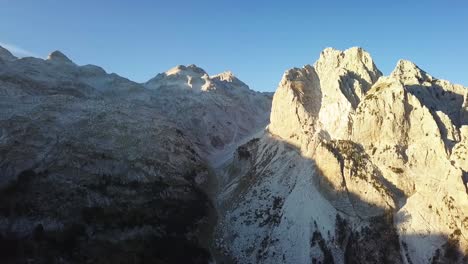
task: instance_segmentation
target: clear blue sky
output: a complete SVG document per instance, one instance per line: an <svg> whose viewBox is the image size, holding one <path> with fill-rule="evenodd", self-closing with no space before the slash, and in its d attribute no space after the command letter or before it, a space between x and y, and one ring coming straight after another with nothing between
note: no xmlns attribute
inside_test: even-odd
<svg viewBox="0 0 468 264"><path fill-rule="evenodd" d="M468 4L466 0L386 1L313 1L197 0L145 1L67 0L0 0L0 42L23 49L22 53L31 53L44 58L50 51L58 49L62 51L78 64L94 64L133 80L142 82L178 64L196 64L212 75L229 69L254 89L265 91L274 91L284 71L290 68L314 63L322 49L329 47L344 49L353 46L361 46L371 53L378 67L386 74L392 70L399 58L410 59L434 76L468 86Z"/></svg>

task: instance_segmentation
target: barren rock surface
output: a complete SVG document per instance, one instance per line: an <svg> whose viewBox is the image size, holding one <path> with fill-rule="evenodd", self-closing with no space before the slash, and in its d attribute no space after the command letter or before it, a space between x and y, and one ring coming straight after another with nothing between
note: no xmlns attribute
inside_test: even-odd
<svg viewBox="0 0 468 264"><path fill-rule="evenodd" d="M238 149L235 161L224 169L235 176L220 197L221 202L226 208L226 215L221 221L218 231L220 238L219 244L241 263L317 263L443 263L466 263L468 251L468 218L466 126L466 88L431 76L409 61L400 60L392 73L385 78L376 67L368 53L358 47L340 51L328 48L324 50L315 64L289 70L285 74L273 98L270 124L264 136Z"/></svg>

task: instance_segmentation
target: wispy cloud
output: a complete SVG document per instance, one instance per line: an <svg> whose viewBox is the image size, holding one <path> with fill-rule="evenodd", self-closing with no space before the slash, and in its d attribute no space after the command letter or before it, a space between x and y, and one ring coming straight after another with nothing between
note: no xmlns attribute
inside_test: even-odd
<svg viewBox="0 0 468 264"><path fill-rule="evenodd" d="M16 56L19 57L41 57L39 56L33 52L26 50L16 45L2 42L0 40L0 46L1 46L8 50Z"/></svg>

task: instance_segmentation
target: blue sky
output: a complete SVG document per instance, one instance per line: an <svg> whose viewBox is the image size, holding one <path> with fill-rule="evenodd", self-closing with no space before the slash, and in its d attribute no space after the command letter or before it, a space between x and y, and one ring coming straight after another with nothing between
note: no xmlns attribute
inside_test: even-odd
<svg viewBox="0 0 468 264"><path fill-rule="evenodd" d="M44 57L53 50L61 50L78 64L95 64L133 80L142 82L178 64L195 64L203 68L210 74L230 70L254 89L264 91L274 91L285 69L314 63L322 49L329 47L344 49L353 46L360 46L368 50L383 73L388 74L400 58L409 59L434 76L468 86L468 1L463 0L391 1L302 1L224 0L134 1L116 1L10 0L0 0L0 43L23 54Z"/></svg>

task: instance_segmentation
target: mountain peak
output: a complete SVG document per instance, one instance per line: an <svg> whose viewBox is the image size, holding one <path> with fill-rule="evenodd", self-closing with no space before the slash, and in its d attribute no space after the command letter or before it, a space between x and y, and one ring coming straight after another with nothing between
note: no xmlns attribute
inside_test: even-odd
<svg viewBox="0 0 468 264"><path fill-rule="evenodd" d="M362 64L369 69L375 68L375 66L371 57L369 53L360 47L354 47L347 49L343 51L328 47L321 52L320 57L317 63L331 63L336 65L334 66L342 66L352 64Z"/></svg>
<svg viewBox="0 0 468 264"><path fill-rule="evenodd" d="M14 56L10 51L5 48L4 49L1 45L0 48L0 58L1 60L12 61L17 59L18 58Z"/></svg>
<svg viewBox="0 0 468 264"><path fill-rule="evenodd" d="M165 72L165 73L167 76L174 75L181 75L198 76L202 76L206 74L207 74L206 71L199 67L194 64L192 64L187 66L183 65L178 65Z"/></svg>
<svg viewBox="0 0 468 264"><path fill-rule="evenodd" d="M66 63L70 63L74 64L68 57L61 52L57 50L49 54L47 60L50 61Z"/></svg>
<svg viewBox="0 0 468 264"><path fill-rule="evenodd" d="M320 55L321 57L325 57L333 55L340 55L344 56L345 55L358 57L362 57L368 55L370 56L368 52L366 51L361 47L352 47L345 50L344 51L336 49L332 47L327 47L322 51Z"/></svg>
<svg viewBox="0 0 468 264"><path fill-rule="evenodd" d="M397 63L397 64L393 72L391 73L395 73L399 71L403 72L407 72L411 71L414 72L418 72L422 71L416 64L408 60L400 59Z"/></svg>
<svg viewBox="0 0 468 264"><path fill-rule="evenodd" d="M192 70L195 71L206 73L205 70L204 70L196 65L195 64L191 64L187 66L187 68Z"/></svg>
<svg viewBox="0 0 468 264"><path fill-rule="evenodd" d="M211 77L213 79L218 79L222 81L225 81L232 82L232 81L237 79L234 74L230 71L227 71L220 73Z"/></svg>
<svg viewBox="0 0 468 264"><path fill-rule="evenodd" d="M210 77L212 81L219 82L226 84L228 84L229 87L243 87L248 89L249 88L248 85L243 82L239 79L230 71L226 71L221 73Z"/></svg>
<svg viewBox="0 0 468 264"><path fill-rule="evenodd" d="M375 65L373 60L369 53L360 47L353 47L342 51L332 48L327 48L322 51L318 60L314 65L318 72L327 72L331 71L333 72L337 70L342 69L356 74L362 78L370 80L370 84L371 83L375 82L382 74Z"/></svg>
<svg viewBox="0 0 468 264"><path fill-rule="evenodd" d="M153 78L146 82L146 86L152 89L158 89L165 86L168 87L184 87L189 88L193 90L205 91L211 89L211 81L207 73L201 68L193 64L187 66L183 65L178 65L163 73L158 74Z"/></svg>
<svg viewBox="0 0 468 264"><path fill-rule="evenodd" d="M395 68L390 75L395 78L399 79L404 82L408 84L411 83L421 83L425 81L430 81L434 78L421 69L414 63L408 60L400 59L397 63L396 67Z"/></svg>

